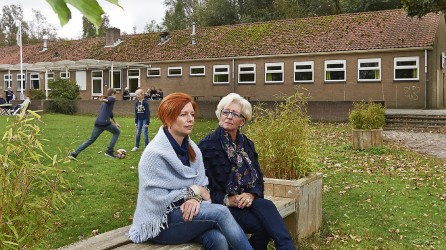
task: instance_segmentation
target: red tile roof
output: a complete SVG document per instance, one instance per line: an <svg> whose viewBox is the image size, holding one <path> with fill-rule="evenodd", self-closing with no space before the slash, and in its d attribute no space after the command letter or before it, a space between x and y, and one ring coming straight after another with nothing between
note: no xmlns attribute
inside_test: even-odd
<svg viewBox="0 0 446 250"><path fill-rule="evenodd" d="M160 45L160 33L150 33L134 35L122 36L123 42L115 47L105 48L105 38L99 38L69 41L49 42L48 51L40 52L42 44L23 46L23 63L50 62L68 60L94 59L127 62L149 62L174 60L252 56L343 51L404 48L433 46L440 19L440 14L429 14L420 19L408 17L405 11L401 10L383 11L359 13L317 17L241 24L213 27L196 28L196 45L191 44L191 29L174 31L170 32L168 41ZM0 47L0 64L19 64L19 46ZM54 57L55 52L59 53L58 57Z"/></svg>

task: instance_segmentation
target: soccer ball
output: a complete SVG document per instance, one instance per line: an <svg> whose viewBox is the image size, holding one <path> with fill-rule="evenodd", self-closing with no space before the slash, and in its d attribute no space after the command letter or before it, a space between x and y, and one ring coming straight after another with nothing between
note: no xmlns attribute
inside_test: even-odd
<svg viewBox="0 0 446 250"><path fill-rule="evenodd" d="M124 149L118 149L116 152L116 157L120 159L122 159L126 157L127 153L128 152Z"/></svg>

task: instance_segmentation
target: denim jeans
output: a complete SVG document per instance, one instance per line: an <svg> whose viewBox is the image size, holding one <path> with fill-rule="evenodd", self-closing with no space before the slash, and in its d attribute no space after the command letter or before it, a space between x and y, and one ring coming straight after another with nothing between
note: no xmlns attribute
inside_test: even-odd
<svg viewBox="0 0 446 250"><path fill-rule="evenodd" d="M269 200L261 198L256 198L250 207L242 209L235 207L231 207L230 210L233 216L245 232L251 234L250 243L255 250L266 250L270 238L274 239L275 249L280 250L295 250L296 248L289 232L283 220L273 202Z"/></svg>
<svg viewBox="0 0 446 250"><path fill-rule="evenodd" d="M149 142L148 131L148 126L146 126L146 120L137 120L136 138L136 142L135 145L138 149L140 146L140 138L142 130L144 130L144 140L145 146L147 146Z"/></svg>
<svg viewBox="0 0 446 250"><path fill-rule="evenodd" d="M194 241L202 244L205 249L225 250L228 249L250 250L252 248L246 236L243 231L231 215L227 207L220 205L205 202L201 204L199 213L194 217L192 221L185 222L182 217L182 211L178 208L174 209L169 215L168 227L162 231L157 237L149 240L150 241L162 244L179 244L191 241Z"/></svg>
<svg viewBox="0 0 446 250"><path fill-rule="evenodd" d="M119 137L120 133L120 129L113 124L110 124L109 126L103 127L94 126L94 128L90 138L81 145L81 146L75 151L77 155L90 145L95 142L95 140L103 133L101 132L107 131L113 134L112 138L107 149L107 152L112 153L114 152L114 147Z"/></svg>

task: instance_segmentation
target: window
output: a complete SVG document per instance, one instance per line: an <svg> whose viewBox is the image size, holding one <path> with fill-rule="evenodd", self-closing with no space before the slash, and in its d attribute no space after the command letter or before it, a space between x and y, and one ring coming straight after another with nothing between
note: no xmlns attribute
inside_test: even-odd
<svg viewBox="0 0 446 250"><path fill-rule="evenodd" d="M239 64L238 67L238 82L241 83L256 83L256 65L254 64Z"/></svg>
<svg viewBox="0 0 446 250"><path fill-rule="evenodd" d="M380 81L381 79L381 59L379 58L374 58L372 59L358 59L358 81Z"/></svg>
<svg viewBox="0 0 446 250"><path fill-rule="evenodd" d="M224 84L229 83L229 65L214 65L213 68L213 83L216 84Z"/></svg>
<svg viewBox="0 0 446 250"><path fill-rule="evenodd" d="M205 76L205 66L190 66L190 76Z"/></svg>
<svg viewBox="0 0 446 250"><path fill-rule="evenodd" d="M25 74L17 74L17 91L21 91L26 89L26 79Z"/></svg>
<svg viewBox="0 0 446 250"><path fill-rule="evenodd" d="M345 81L346 79L346 60L329 60L325 61L325 81L328 82L334 82Z"/></svg>
<svg viewBox="0 0 446 250"><path fill-rule="evenodd" d="M112 88L117 89L121 89L121 80L122 82L121 75L121 70L113 70L110 74L111 89Z"/></svg>
<svg viewBox="0 0 446 250"><path fill-rule="evenodd" d="M4 88L5 90L9 88L10 86L12 89L12 74L5 74L4 77Z"/></svg>
<svg viewBox="0 0 446 250"><path fill-rule="evenodd" d="M63 79L69 79L70 77L70 72L60 72L60 78Z"/></svg>
<svg viewBox="0 0 446 250"><path fill-rule="evenodd" d="M168 67L168 77L177 77L182 76L182 67Z"/></svg>
<svg viewBox="0 0 446 250"><path fill-rule="evenodd" d="M37 73L33 73L31 74L30 75L30 80L31 88L34 89L40 89L40 83L39 74Z"/></svg>
<svg viewBox="0 0 446 250"><path fill-rule="evenodd" d="M297 83L305 83L314 82L314 62L312 61L304 61L300 62L294 62L294 82Z"/></svg>
<svg viewBox="0 0 446 250"><path fill-rule="evenodd" d="M129 88L130 93L134 93L137 89L139 86L140 74L140 70L138 69L129 69L127 73L127 76L128 80L127 85Z"/></svg>
<svg viewBox="0 0 446 250"><path fill-rule="evenodd" d="M147 68L147 77L160 77L160 68Z"/></svg>
<svg viewBox="0 0 446 250"><path fill-rule="evenodd" d="M284 76L283 78L284 72L284 63L265 63L265 83L283 83L284 81Z"/></svg>
<svg viewBox="0 0 446 250"><path fill-rule="evenodd" d="M75 76L76 82L79 87L81 91L83 91L87 90L87 72L83 70L81 71L77 71L75 72Z"/></svg>
<svg viewBox="0 0 446 250"><path fill-rule="evenodd" d="M397 57L395 58L394 59L394 80L419 80L419 57Z"/></svg>
<svg viewBox="0 0 446 250"><path fill-rule="evenodd" d="M54 79L54 73L47 73L47 76L48 82L51 81L55 80Z"/></svg>
<svg viewBox="0 0 446 250"><path fill-rule="evenodd" d="M101 96L103 91L103 72L101 71L93 71L91 72L92 90L92 96Z"/></svg>

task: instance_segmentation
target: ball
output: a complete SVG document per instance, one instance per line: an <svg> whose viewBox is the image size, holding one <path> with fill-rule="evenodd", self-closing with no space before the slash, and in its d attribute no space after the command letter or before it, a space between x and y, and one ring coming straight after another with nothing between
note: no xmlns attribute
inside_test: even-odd
<svg viewBox="0 0 446 250"><path fill-rule="evenodd" d="M118 149L116 152L116 157L120 159L122 159L126 157L127 153L128 152L124 149Z"/></svg>

